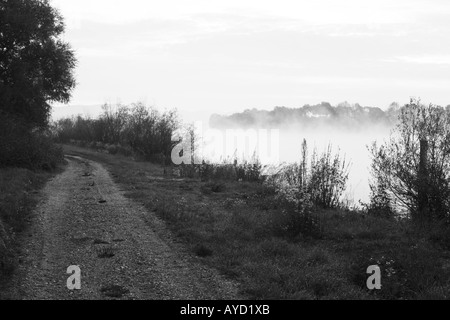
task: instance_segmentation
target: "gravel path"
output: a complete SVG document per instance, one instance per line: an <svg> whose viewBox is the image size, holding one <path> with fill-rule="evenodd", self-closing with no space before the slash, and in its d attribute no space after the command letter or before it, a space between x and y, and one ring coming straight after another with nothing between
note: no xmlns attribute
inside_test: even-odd
<svg viewBox="0 0 450 320"><path fill-rule="evenodd" d="M187 254L182 246L171 239L170 233L165 227L163 222L143 207L126 198L113 181L108 172L98 163L78 157L68 157L68 165L65 171L48 183L43 191L45 197L38 206L33 217L30 235L24 241L21 263L13 280L11 295L15 298L28 299L186 299L190 300L205 299L234 299L238 297L236 284L220 276L217 272L201 264L197 258ZM67 268L73 265L79 266L81 270L81 290L68 290L66 285L68 277Z"/></svg>

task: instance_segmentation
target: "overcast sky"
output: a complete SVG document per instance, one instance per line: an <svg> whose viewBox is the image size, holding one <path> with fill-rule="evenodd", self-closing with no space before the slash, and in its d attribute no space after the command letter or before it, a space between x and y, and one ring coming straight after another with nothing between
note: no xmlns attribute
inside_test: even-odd
<svg viewBox="0 0 450 320"><path fill-rule="evenodd" d="M326 101L335 104L345 101L384 108L394 101L405 103L412 96L420 96L424 101L444 105L450 104L450 0L372 0L256 1L234 0L219 1L209 0L168 0L160 1L136 0L52 0L53 5L59 8L67 23L65 39L75 49L79 62L76 73L79 85L73 93L72 105L98 105L106 103L143 101L161 108L176 108L190 121L214 113L228 114L250 108L271 109L275 106L297 107Z"/></svg>

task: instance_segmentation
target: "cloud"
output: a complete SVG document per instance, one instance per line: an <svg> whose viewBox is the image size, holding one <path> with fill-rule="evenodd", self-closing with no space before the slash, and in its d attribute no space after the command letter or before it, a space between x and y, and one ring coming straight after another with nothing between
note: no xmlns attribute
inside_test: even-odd
<svg viewBox="0 0 450 320"><path fill-rule="evenodd" d="M105 29L113 29L118 26L129 32L141 34L145 31L144 39L158 47L188 42L220 34L251 34L271 31L309 33L329 36L354 38L383 36L388 37L400 37L415 34L423 34L424 30L429 30L430 21L441 20L440 30L450 30L450 23L444 21L450 13L450 1L434 0L432 6L427 0L398 0L394 2L389 0L366 1L360 0L318 0L314 1L298 0L280 0L275 3L270 0L249 1L231 0L221 2L206 0L167 0L163 1L141 0L53 0L53 4L59 8L66 20L69 31L78 30L82 31L84 36L95 37L89 28L93 23L99 27L94 31Z"/></svg>
<svg viewBox="0 0 450 320"><path fill-rule="evenodd" d="M411 63L430 64L441 64L450 65L450 55L430 55L426 56L419 56L413 57L415 56L407 57L399 57L400 60Z"/></svg>
<svg viewBox="0 0 450 320"><path fill-rule="evenodd" d="M397 57L387 61L396 62L401 62L417 64L438 65L450 65L450 55L424 55L420 56L403 56Z"/></svg>
<svg viewBox="0 0 450 320"><path fill-rule="evenodd" d="M111 24L123 24L150 19L177 20L189 19L200 16L209 16L213 19L219 15L237 15L244 16L249 20L268 19L275 18L281 23L286 20L298 22L302 25L378 25L406 23L412 23L425 14L450 14L450 4L441 0L430 1L420 0L398 0L394 2L390 0L364 1L360 0L318 0L314 1L306 0L280 0L276 2L269 0L248 1L234 0L223 1L197 0L168 0L162 1L140 0L76 0L53 0L54 5L59 8L69 20L90 21Z"/></svg>
<svg viewBox="0 0 450 320"><path fill-rule="evenodd" d="M139 0L76 0L53 0L53 4L68 14L77 16L81 19L92 20L109 23L114 22L120 23L151 18L178 19L200 14L213 14L234 13L238 12L250 16L271 16L303 20L309 23L328 24L345 23L350 24L371 23L397 23L401 20L408 20L413 19L414 15L423 11L422 6L426 6L425 10L433 10L428 1L399 0L394 3L387 0L368 1L354 0L342 0L338 2L334 0L317 0L313 2L304 0L280 0L275 3L270 0L249 1L233 0L224 1L196 0L167 0L163 2L159 1ZM441 5L440 10L449 6Z"/></svg>
<svg viewBox="0 0 450 320"><path fill-rule="evenodd" d="M266 105L285 103L310 98L324 99L328 97L359 98L375 101L396 99L397 95L430 92L438 97L446 95L448 83L440 67L450 65L449 49L446 38L450 31L450 1L446 0L314 0L260 0L256 1L172 0L159 1L151 0L51 0L60 10L68 24L66 39L77 52L80 59L78 68L80 85L74 95L76 101L103 101L105 97L118 95L126 99L152 91L161 101L184 108L217 106Z"/></svg>

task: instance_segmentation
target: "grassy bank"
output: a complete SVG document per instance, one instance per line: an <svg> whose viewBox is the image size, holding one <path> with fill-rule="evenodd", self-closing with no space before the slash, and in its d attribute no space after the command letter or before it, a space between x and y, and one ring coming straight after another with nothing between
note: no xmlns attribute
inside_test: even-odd
<svg viewBox="0 0 450 320"><path fill-rule="evenodd" d="M39 198L39 191L44 185L47 180L54 174L46 171L32 171L27 169L15 168L0 168L0 279L4 280L8 278L14 270L17 264L17 251L20 249L18 243L21 235L26 229L30 214L34 208Z"/></svg>
<svg viewBox="0 0 450 320"><path fill-rule="evenodd" d="M240 282L242 292L252 299L444 299L450 296L450 239L448 230L442 227L414 229L408 222L383 219L348 210L323 210L316 212L321 222L323 231L319 236L291 236L285 231L289 218L277 204L273 193L257 183L212 181L204 182L193 179L182 179L165 175L162 167L146 162L135 162L130 158L115 156L79 148L66 146L66 152L99 161L106 165L115 180L125 190L127 196L145 205L149 212L153 212L165 221L175 236L206 264L219 269L224 274ZM382 273L382 289L378 291L369 291L366 286L367 275L366 270L371 264L380 266Z"/></svg>

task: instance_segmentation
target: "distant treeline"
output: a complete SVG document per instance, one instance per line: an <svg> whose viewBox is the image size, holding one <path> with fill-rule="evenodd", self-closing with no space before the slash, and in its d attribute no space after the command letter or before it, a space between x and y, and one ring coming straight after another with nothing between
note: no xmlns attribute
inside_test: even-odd
<svg viewBox="0 0 450 320"><path fill-rule="evenodd" d="M351 105L345 102L333 107L329 102L323 102L320 104L311 106L307 105L300 108L277 107L270 111L253 109L231 115L230 116L212 115L210 119L210 126L218 129L238 127L240 128L259 127L273 127L277 128L292 125L301 125L307 128L314 128L321 125L325 125L328 127L337 127L350 130L369 126L390 126L397 120L398 114L400 108L398 104L392 103L386 112L376 107L363 107L358 104Z"/></svg>
<svg viewBox="0 0 450 320"><path fill-rule="evenodd" d="M175 111L160 112L154 108L148 107L141 103L137 103L130 106L123 105L113 106L106 104L103 107L103 112L97 119L93 119L80 116L69 118L61 119L53 124L53 129L56 139L61 143L75 142L84 146L91 146L101 148L105 148L108 152L113 154L117 153L136 154L146 160L164 161L166 162L170 161L170 156L173 146L172 139L172 135L178 126L177 115Z"/></svg>

